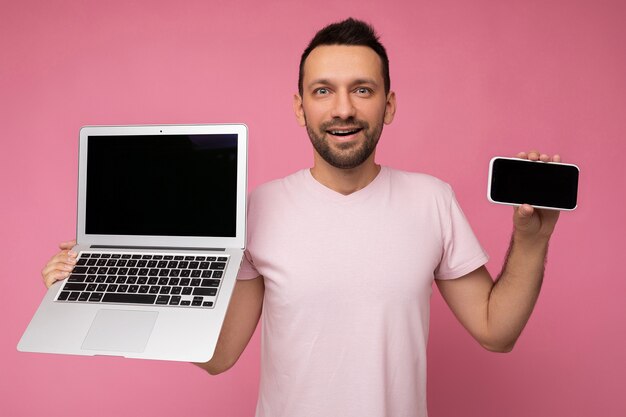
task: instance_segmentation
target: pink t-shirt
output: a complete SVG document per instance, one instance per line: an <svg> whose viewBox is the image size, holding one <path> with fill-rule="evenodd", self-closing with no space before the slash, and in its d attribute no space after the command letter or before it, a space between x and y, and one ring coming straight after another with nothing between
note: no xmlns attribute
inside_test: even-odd
<svg viewBox="0 0 626 417"><path fill-rule="evenodd" d="M365 188L345 196L318 183L307 169L261 186L250 196L248 214L248 245L239 280L264 276L265 292L262 316L262 349L260 389L257 410L257 417L384 417L426 417L426 350L429 322L429 305L433 280L459 278L486 263L487 256L475 237L448 185L428 175L404 172L383 167L377 177Z"/></svg>

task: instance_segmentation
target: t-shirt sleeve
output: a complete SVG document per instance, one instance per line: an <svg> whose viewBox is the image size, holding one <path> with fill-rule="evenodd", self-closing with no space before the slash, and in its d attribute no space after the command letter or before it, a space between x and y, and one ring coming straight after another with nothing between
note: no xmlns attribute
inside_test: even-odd
<svg viewBox="0 0 626 417"><path fill-rule="evenodd" d="M241 266L238 273L237 278L239 280L248 280L252 279L257 278L260 274L254 265L248 250L246 250L243 257Z"/></svg>
<svg viewBox="0 0 626 417"><path fill-rule="evenodd" d="M442 220L443 230L443 253L441 261L435 272L435 278L443 280L459 278L473 271L483 265L488 261L488 256L476 238L451 189L449 189L449 196L448 213L441 213L448 216Z"/></svg>

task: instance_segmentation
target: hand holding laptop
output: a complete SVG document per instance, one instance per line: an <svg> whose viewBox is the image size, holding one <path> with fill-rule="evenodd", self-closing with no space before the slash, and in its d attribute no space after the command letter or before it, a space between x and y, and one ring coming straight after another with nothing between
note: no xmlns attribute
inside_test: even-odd
<svg viewBox="0 0 626 417"><path fill-rule="evenodd" d="M57 281L65 279L68 277L76 264L77 257L77 253L70 250L76 245L76 240L72 240L70 241L62 242L58 245L61 251L51 258L42 271L42 277L45 285L48 288Z"/></svg>

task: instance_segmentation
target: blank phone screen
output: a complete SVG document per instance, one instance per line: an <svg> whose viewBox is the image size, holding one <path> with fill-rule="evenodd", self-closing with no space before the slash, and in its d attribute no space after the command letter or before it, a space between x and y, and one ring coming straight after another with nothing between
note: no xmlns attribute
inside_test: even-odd
<svg viewBox="0 0 626 417"><path fill-rule="evenodd" d="M492 168L490 194L491 199L497 202L513 204L523 204L560 209L574 209L577 204L577 195L579 171L576 166L563 164L538 162L523 160L498 158L493 161Z"/></svg>

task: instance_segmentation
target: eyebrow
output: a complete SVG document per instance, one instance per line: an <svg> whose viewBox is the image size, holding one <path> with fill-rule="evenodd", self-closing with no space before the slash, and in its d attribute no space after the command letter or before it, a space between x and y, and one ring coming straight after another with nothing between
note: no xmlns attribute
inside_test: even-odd
<svg viewBox="0 0 626 417"><path fill-rule="evenodd" d="M380 85L373 79L369 78L359 78L355 80L350 83L354 85L367 84L375 86L376 86ZM312 86L320 84L325 85L333 85L333 83L329 79L321 78L322 79L318 79L314 80L308 84L308 87L312 87Z"/></svg>

